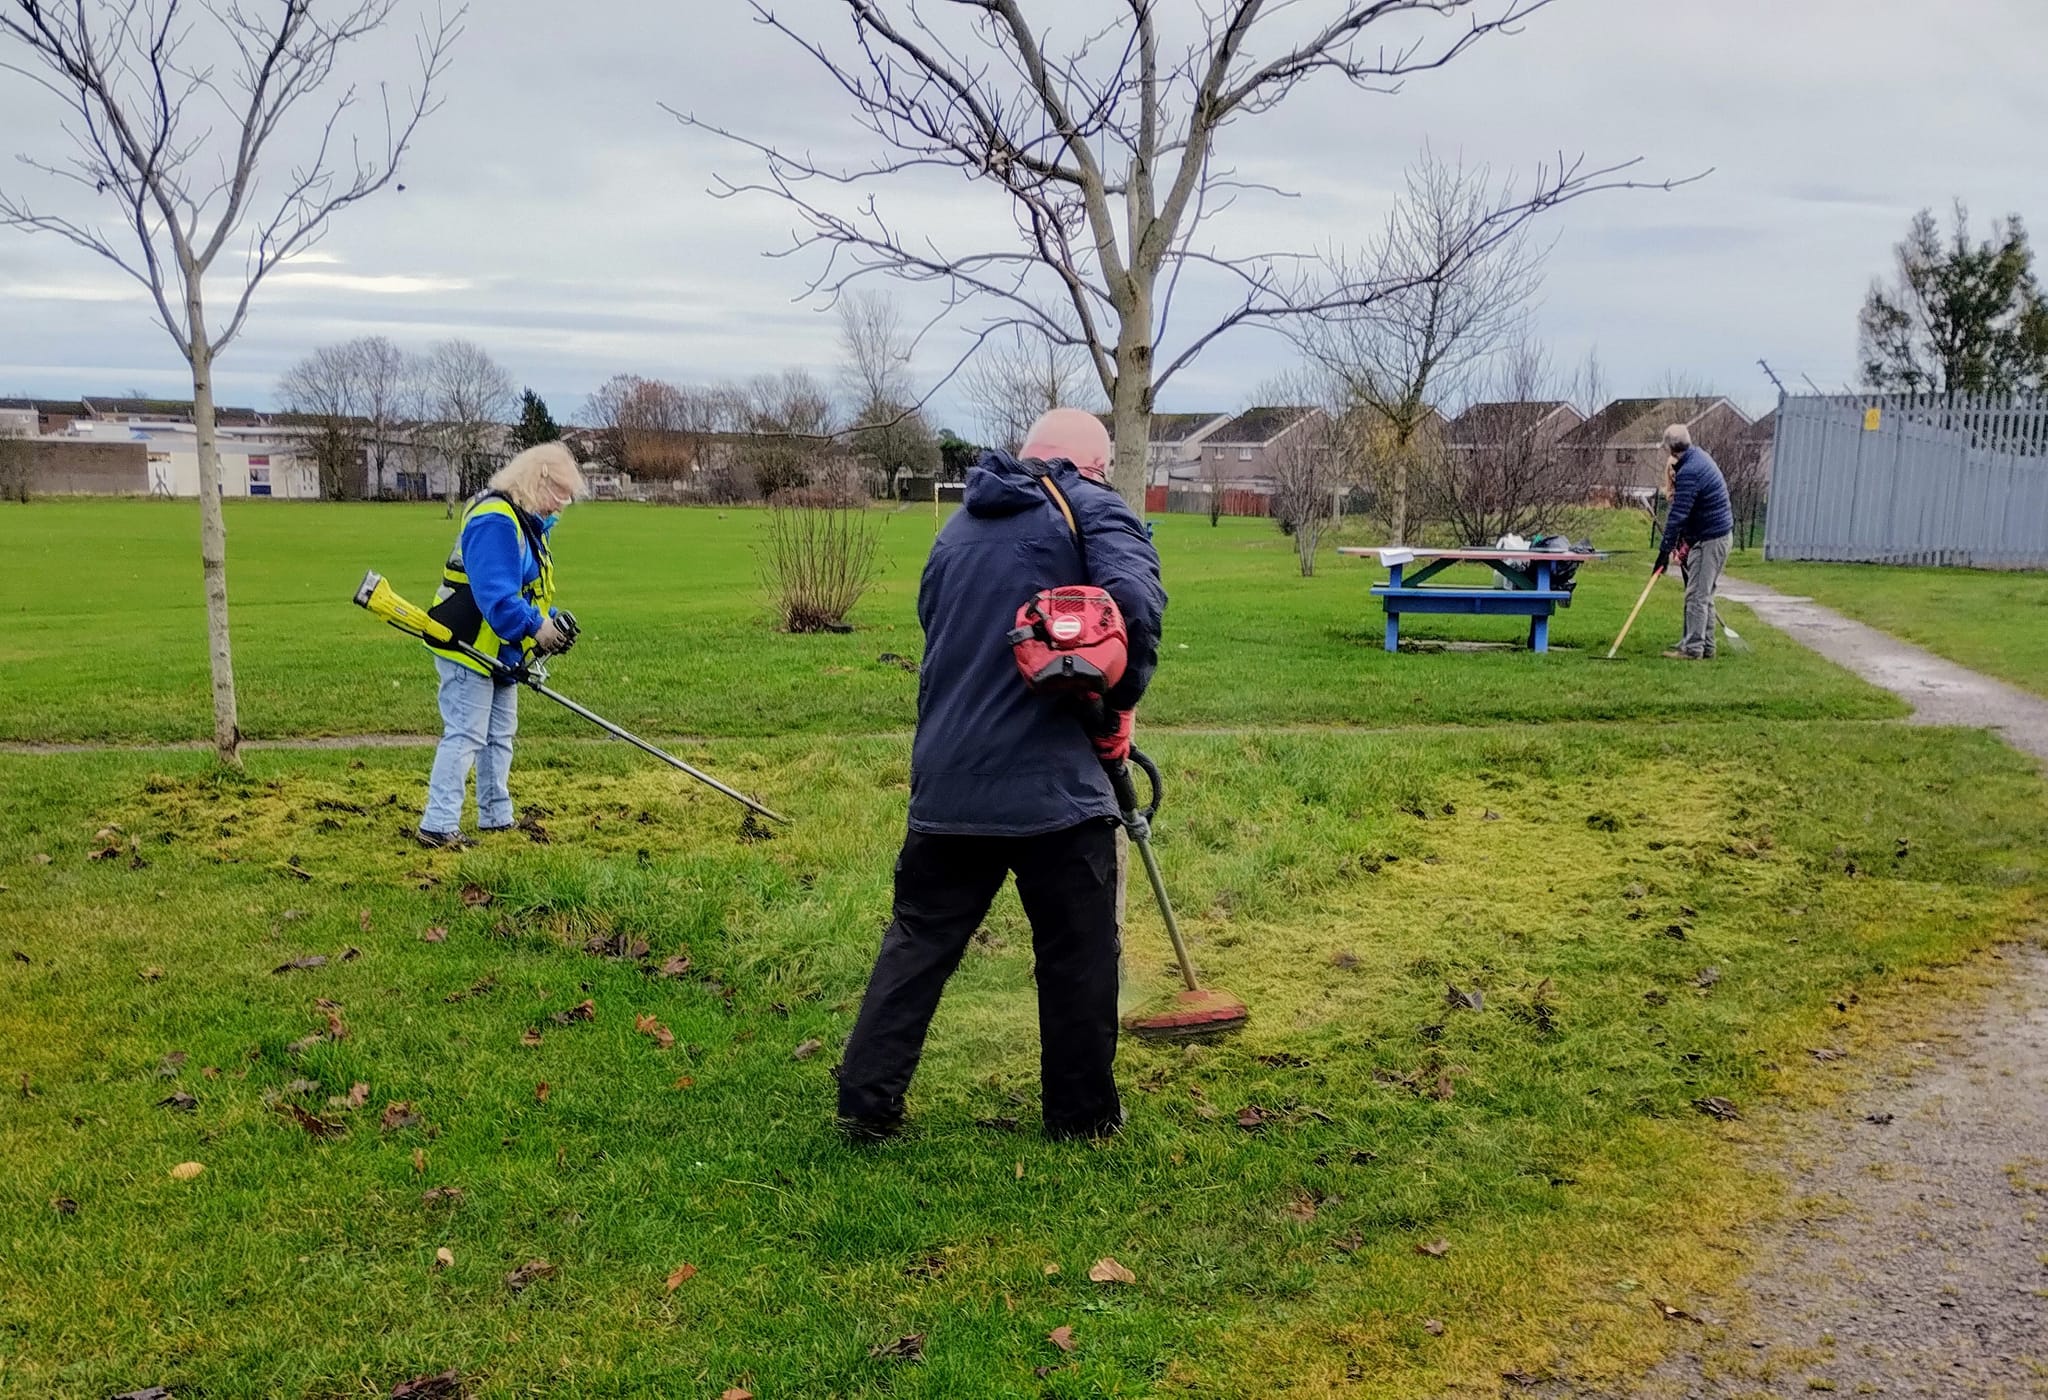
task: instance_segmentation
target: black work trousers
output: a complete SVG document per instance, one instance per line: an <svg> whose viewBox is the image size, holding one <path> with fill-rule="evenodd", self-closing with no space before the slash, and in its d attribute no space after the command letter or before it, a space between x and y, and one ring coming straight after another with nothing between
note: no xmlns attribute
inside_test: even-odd
<svg viewBox="0 0 2048 1400"><path fill-rule="evenodd" d="M841 1117L879 1123L897 1120L943 990L1008 873L1015 872L1019 896L1032 927L1039 1017L1043 1111L1047 1132L1057 1134L1093 1132L1121 1121L1112 1067L1115 1050L1118 959L1116 823L1108 818L1033 837L989 837L908 833L896 866L893 913L840 1069L838 1104Z"/></svg>

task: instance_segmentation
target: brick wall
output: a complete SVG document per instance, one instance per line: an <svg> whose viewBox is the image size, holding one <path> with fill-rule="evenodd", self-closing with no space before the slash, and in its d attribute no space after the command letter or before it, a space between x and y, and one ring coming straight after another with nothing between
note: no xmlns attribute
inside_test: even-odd
<svg viewBox="0 0 2048 1400"><path fill-rule="evenodd" d="M29 444L33 452L31 490L37 494L148 494L147 446L141 442L101 442L36 440Z"/></svg>

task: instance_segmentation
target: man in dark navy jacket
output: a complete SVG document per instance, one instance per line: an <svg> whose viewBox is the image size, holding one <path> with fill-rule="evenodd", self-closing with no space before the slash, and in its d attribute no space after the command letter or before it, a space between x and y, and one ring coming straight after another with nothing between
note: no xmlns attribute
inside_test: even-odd
<svg viewBox="0 0 2048 1400"><path fill-rule="evenodd" d="M1156 666L1165 603L1157 555L1138 516L1106 482L1112 445L1099 419L1080 410L1056 409L1034 424L1020 459L986 452L968 474L963 508L943 528L923 573L917 609L925 635L907 836L896 866L893 913L839 1072L840 1123L855 1137L888 1136L902 1125L906 1092L943 989L1005 879L1013 871L1032 930L1038 991L1044 1127L1051 1137L1094 1136L1114 1132L1123 1119L1114 1079L1118 946L1117 805L1101 762L1128 756L1132 714ZM1128 670L1104 700L1114 723L1107 734L1091 735L1071 708L1026 689L1007 638L1020 606L1044 589L1083 582L1108 590L1123 613L1128 635ZM1077 539L1040 478L1048 476L1070 505L1082 538Z"/></svg>
<svg viewBox="0 0 2048 1400"><path fill-rule="evenodd" d="M1732 546L1733 513L1726 484L1718 465L1704 449L1693 444L1687 426L1674 423L1662 435L1674 469L1671 503L1655 569L1665 571L1676 547L1685 582L1684 630L1680 644L1662 654L1668 659L1712 659L1716 653L1714 594Z"/></svg>

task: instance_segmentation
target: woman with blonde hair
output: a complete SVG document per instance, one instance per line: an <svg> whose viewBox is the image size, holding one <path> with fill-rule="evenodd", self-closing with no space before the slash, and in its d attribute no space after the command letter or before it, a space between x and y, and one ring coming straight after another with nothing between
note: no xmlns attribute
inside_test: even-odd
<svg viewBox="0 0 2048 1400"><path fill-rule="evenodd" d="M585 487L573 454L558 441L527 448L509 460L468 504L430 613L460 640L514 668L538 656L566 650L574 634L556 621L555 580L547 538L562 511ZM460 830L467 778L474 767L479 830L507 831L515 822L508 782L517 723L517 685L493 674L472 657L428 643L439 675L439 705L445 728L431 771L428 800L417 834L421 844L434 848L473 844Z"/></svg>

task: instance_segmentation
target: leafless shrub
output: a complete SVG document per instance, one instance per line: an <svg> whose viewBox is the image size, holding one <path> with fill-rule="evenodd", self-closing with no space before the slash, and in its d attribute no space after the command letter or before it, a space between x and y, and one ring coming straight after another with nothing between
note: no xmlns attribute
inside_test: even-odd
<svg viewBox="0 0 2048 1400"><path fill-rule="evenodd" d="M839 485L817 485L783 490L770 499L761 574L785 631L795 633L851 631L846 619L875 577L880 518L868 510L857 485L850 493Z"/></svg>
<svg viewBox="0 0 2048 1400"><path fill-rule="evenodd" d="M1467 415L1455 441L1444 444L1430 469L1419 474L1426 512L1445 526L1459 543L1486 547L1508 533L1528 537L1541 533L1566 532L1579 521L1584 495L1580 475L1558 444L1558 420L1548 416L1559 402L1574 397L1540 346L1525 342L1503 351L1486 386L1486 412Z"/></svg>

